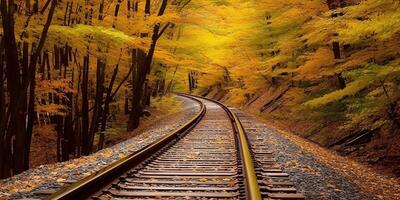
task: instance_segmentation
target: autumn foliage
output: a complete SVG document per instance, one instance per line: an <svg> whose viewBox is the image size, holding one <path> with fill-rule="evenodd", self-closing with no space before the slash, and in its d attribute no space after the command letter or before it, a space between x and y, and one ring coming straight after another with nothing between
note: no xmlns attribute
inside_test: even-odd
<svg viewBox="0 0 400 200"><path fill-rule="evenodd" d="M171 91L191 92L216 98L238 106L248 106L260 100L262 105L256 111L282 120L305 121L310 120L323 128L332 123L354 133L384 129L396 133L400 125L399 85L400 19L400 6L397 0L219 0L118 0L114 1L96 0L1 0L0 87L0 178L8 177L29 168L29 153L33 130L44 130L57 136L57 153L59 162L87 154L103 147L107 129L112 121L112 115L116 113L126 115L128 131L137 128L145 108L151 104L151 99L160 97Z"/></svg>

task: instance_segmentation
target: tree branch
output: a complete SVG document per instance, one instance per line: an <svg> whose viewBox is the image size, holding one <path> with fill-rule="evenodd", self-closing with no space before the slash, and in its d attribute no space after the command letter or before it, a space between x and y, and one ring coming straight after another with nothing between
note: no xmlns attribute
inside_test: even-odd
<svg viewBox="0 0 400 200"><path fill-rule="evenodd" d="M26 89L29 85L33 78L34 80L35 76L35 73L37 61L43 48L47 37L48 31L50 27L55 10L57 4L57 0L51 0L51 7L50 7L46 23L45 24L41 35L39 41L38 46L34 53L33 54L31 59L32 59L29 65L29 71L27 75L27 80L24 84L23 82L23 88Z"/></svg>
<svg viewBox="0 0 400 200"><path fill-rule="evenodd" d="M164 13L166 9L168 2L168 0L163 0L161 6L159 10L158 16L162 16Z"/></svg>
<svg viewBox="0 0 400 200"><path fill-rule="evenodd" d="M111 99L114 98L114 97L121 87L126 81L129 77L133 70L132 71L132 67L131 67L128 73L122 80L119 84L114 92L112 93L111 98Z"/></svg>
<svg viewBox="0 0 400 200"><path fill-rule="evenodd" d="M40 13L43 14L49 5L52 0L47 0L47 1L41 10Z"/></svg>
<svg viewBox="0 0 400 200"><path fill-rule="evenodd" d="M179 11L181 11L192 1L190 0L186 2L182 5L183 6L179 8Z"/></svg>
<svg viewBox="0 0 400 200"><path fill-rule="evenodd" d="M169 26L171 24L169 21L161 30L157 35L156 39L158 40Z"/></svg>

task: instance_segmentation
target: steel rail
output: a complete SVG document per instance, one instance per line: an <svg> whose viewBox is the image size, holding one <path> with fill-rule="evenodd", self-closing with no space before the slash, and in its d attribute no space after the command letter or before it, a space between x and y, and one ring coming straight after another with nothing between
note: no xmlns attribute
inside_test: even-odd
<svg viewBox="0 0 400 200"><path fill-rule="evenodd" d="M255 171L251 152L245 132L245 131L238 117L224 104L218 101L208 98L199 96L191 95L187 95L181 94L179 95L190 97L191 96L211 101L221 106L226 112L231 120L239 140L239 147L244 171L244 175L246 188L246 195L247 199L254 200L261 200L262 198L259 185L258 183L257 176Z"/></svg>
<svg viewBox="0 0 400 200"><path fill-rule="evenodd" d="M240 143L242 159L243 161L244 169L246 180L246 185L247 195L248 199L255 200L263 199L261 197L261 195L260 188L258 184L257 176L255 171L251 152L244 129L240 121L236 115L230 109L229 112L231 112L235 122L235 124L237 127L238 135Z"/></svg>
<svg viewBox="0 0 400 200"><path fill-rule="evenodd" d="M46 199L68 200L75 199L85 199L96 193L96 192L109 185L116 179L143 161L150 157L165 146L176 139L180 138L184 134L190 131L202 119L205 114L206 110L205 104L195 98L184 95L180 95L190 98L194 100L200 104L200 111L193 117L187 122L174 131L170 133L158 140L150 144L138 151L133 153L126 157L121 159L99 171L93 174L88 176L77 182L70 185L47 197Z"/></svg>

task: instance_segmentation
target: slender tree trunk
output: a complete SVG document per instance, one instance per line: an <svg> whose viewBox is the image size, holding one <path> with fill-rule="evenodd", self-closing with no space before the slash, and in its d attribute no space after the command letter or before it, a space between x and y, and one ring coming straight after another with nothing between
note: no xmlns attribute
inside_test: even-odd
<svg viewBox="0 0 400 200"><path fill-rule="evenodd" d="M166 82L166 73L164 73L164 75L161 81L160 80L160 85L158 89L158 92L157 93L161 96L165 95L164 94Z"/></svg>
<svg viewBox="0 0 400 200"><path fill-rule="evenodd" d="M33 14L37 14L39 11L39 0L34 0L34 2L32 12Z"/></svg>
<svg viewBox="0 0 400 200"><path fill-rule="evenodd" d="M97 63L96 80L96 86L95 103L94 107L93 112L89 134L90 138L90 149L92 149L94 136L98 132L100 116L101 116L103 102L104 88L105 70L106 66L105 62L99 59L98 59Z"/></svg>
<svg viewBox="0 0 400 200"><path fill-rule="evenodd" d="M327 4L329 9L332 10L339 8L342 8L346 6L346 2L343 0L327 0ZM336 41L332 42L332 48L335 59L341 59L341 54L340 45L339 41ZM339 14L332 14L332 18L335 18L339 16ZM338 35L337 33L333 36L338 37Z"/></svg>
<svg viewBox="0 0 400 200"><path fill-rule="evenodd" d="M80 89L81 84L82 70L80 64L78 64L77 59L75 54L74 53L74 58L78 69L77 76L78 76L77 87L77 91L74 97L75 101L75 111L73 117L75 119L74 122L74 133L75 135L74 142L76 146L75 151L75 155L80 156L81 154L81 149L82 145L81 138L82 138L81 131L81 120L75 120L77 119L80 112L79 105L79 95L81 91Z"/></svg>
<svg viewBox="0 0 400 200"><path fill-rule="evenodd" d="M72 12L73 6L73 2L71 2L70 5L69 12L68 10L68 15L67 26L70 26L71 24L71 17L73 10Z"/></svg>
<svg viewBox="0 0 400 200"><path fill-rule="evenodd" d="M31 0L25 0L25 15L28 16L30 15L31 9Z"/></svg>
<svg viewBox="0 0 400 200"><path fill-rule="evenodd" d="M144 93L144 86L146 79L147 74L149 74L151 70L151 66L154 54L158 40L162 34L168 26L168 23L161 32L160 29L161 23L157 23L153 29L152 41L149 49L147 54L142 51L143 50L138 49L134 51L136 53L132 53L132 59L136 66L134 72L132 76L133 89L132 110L131 108L128 124L128 131L132 131L139 126L139 119L143 112L143 104L149 104L150 102L148 98ZM169 0L162 0L160 8L157 16L162 16L166 9ZM150 0L147 0L145 7L145 15L150 15ZM146 33L141 36L146 37Z"/></svg>
<svg viewBox="0 0 400 200"><path fill-rule="evenodd" d="M188 85L189 89L189 93L191 94L192 92L192 88L193 90L192 85L192 81L191 72L189 72L188 75L188 83L189 87Z"/></svg>
<svg viewBox="0 0 400 200"><path fill-rule="evenodd" d="M8 148L9 144L7 144L5 139L6 135L6 126L5 128L6 122L6 103L4 79L5 78L4 69L4 53L3 55L4 49L4 44L3 37L1 37L0 44L0 161L3 161L2 162L6 160L6 154L5 156L6 151L9 147ZM4 172L9 166L4 166L4 164L0 164L0 177L1 179Z"/></svg>
<svg viewBox="0 0 400 200"><path fill-rule="evenodd" d="M99 11L98 20L103 20L104 16L103 17L104 7L104 0L100 0L99 7Z"/></svg>
<svg viewBox="0 0 400 200"><path fill-rule="evenodd" d="M120 9L120 7L122 0L118 0L114 11L114 17L118 17Z"/></svg>
<svg viewBox="0 0 400 200"><path fill-rule="evenodd" d="M29 168L29 155L31 142L33 130L33 127L35 119L35 93L36 81L35 76L31 81L30 85L29 86L29 92L28 109L27 124L26 147L26 158L25 156L26 161L24 162L28 165L25 167ZM30 52L34 52L35 50L35 46L33 43L32 47L32 51ZM32 66L35 68L34 70L36 74L36 65Z"/></svg>
<svg viewBox="0 0 400 200"><path fill-rule="evenodd" d="M61 147L62 129L61 125L62 121L62 117L60 116L52 116L53 121L56 125L56 131L57 135L56 146L56 154L57 162L61 162L62 151Z"/></svg>
<svg viewBox="0 0 400 200"><path fill-rule="evenodd" d="M104 108L102 114L101 120L102 120L101 124L100 135L98 143L98 148L99 150L103 148L105 139L105 135L104 133L106 129L107 121L109 113L109 105L112 99L112 93L113 85L114 85L117 74L118 74L119 64L117 64L115 68L108 87L106 97L104 103Z"/></svg>
<svg viewBox="0 0 400 200"><path fill-rule="evenodd" d="M152 97L157 97L158 95L159 88L160 86L160 81L161 83L160 79L157 79L153 89L152 92Z"/></svg>
<svg viewBox="0 0 400 200"><path fill-rule="evenodd" d="M332 49L334 54L334 58L337 59L341 59L341 56L340 43L336 41L334 42L332 42Z"/></svg>
<svg viewBox="0 0 400 200"><path fill-rule="evenodd" d="M165 95L166 93L171 91L174 79L175 79L175 76L178 69L178 67L177 65L174 71L173 75L171 79L166 87L166 89L165 89L163 94Z"/></svg>
<svg viewBox="0 0 400 200"><path fill-rule="evenodd" d="M64 26L67 26L68 24L68 15L69 7L71 2L67 2L64 14Z"/></svg>
<svg viewBox="0 0 400 200"><path fill-rule="evenodd" d="M139 120L141 115L143 111L141 100L143 89L144 84L145 80L146 72L141 66L143 66L144 62L142 61L145 59L146 55L141 49L135 49L133 50L132 51L132 65L133 69L132 76L133 92L132 90L133 95L132 100L132 107L130 113L128 124L128 131L131 131L135 129L139 126Z"/></svg>
<svg viewBox="0 0 400 200"><path fill-rule="evenodd" d="M45 59L44 59L45 61L42 62L45 62L46 61L47 71L47 79L50 80L51 78L51 69L50 60L49 56L48 51L45 51Z"/></svg>
<svg viewBox="0 0 400 200"><path fill-rule="evenodd" d="M144 85L144 89L143 96L141 99L142 99L142 108L144 108L148 106L150 106L150 102L152 90L149 85L148 82L148 80L146 80Z"/></svg>
<svg viewBox="0 0 400 200"><path fill-rule="evenodd" d="M62 155L61 159L62 161L66 161L69 160L69 155L73 152L74 146L74 137L72 121L72 114L71 112L67 112L69 113L64 117L63 124L63 137L61 143L62 147ZM69 100L67 104L67 107L72 110L72 93L67 94L67 96Z"/></svg>
<svg viewBox="0 0 400 200"><path fill-rule="evenodd" d="M346 1L344 0L327 0L327 4L329 9L332 10L339 8L342 8L346 6ZM337 41L333 41L332 44L332 49L334 56L335 59L341 59L341 49L339 41L338 42L338 38ZM341 75L342 74L338 74L336 75L338 82L339 88L342 89L346 87L346 83L344 79ZM332 14L332 18L335 18L341 15L340 13L334 13L336 14ZM334 36L337 37L339 36L338 33L335 33Z"/></svg>
<svg viewBox="0 0 400 200"><path fill-rule="evenodd" d="M89 131L89 109L88 90L89 70L89 53L88 55L84 57L84 62L82 72L82 82L81 86L82 100L82 132L81 130L82 138L81 140L82 144L82 154L85 155L89 155L91 152L90 146Z"/></svg>

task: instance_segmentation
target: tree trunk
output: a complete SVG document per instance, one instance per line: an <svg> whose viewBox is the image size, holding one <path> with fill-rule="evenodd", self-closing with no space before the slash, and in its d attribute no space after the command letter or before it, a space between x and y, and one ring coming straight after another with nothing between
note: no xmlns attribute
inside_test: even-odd
<svg viewBox="0 0 400 200"><path fill-rule="evenodd" d="M29 54L28 43L24 42L23 47L22 64L18 57L18 50L16 42L14 22L15 2L12 0L1 0L0 6L3 31L4 47L7 78L7 87L9 99L9 103L7 112L6 133L5 138L10 147L5 147L4 151L7 156L2 164L5 166L3 171L0 176L5 177L22 172L29 168L29 146L31 134L31 128L26 127L31 125L33 119L32 112L32 106L27 106L28 90L34 99L34 82L37 62L43 48L56 6L56 0L48 0L52 2L47 19L39 39L38 46L32 51L32 55ZM30 8L30 0L29 2L29 10Z"/></svg>
<svg viewBox="0 0 400 200"><path fill-rule="evenodd" d="M31 9L31 0L25 0L25 15L28 16L30 15Z"/></svg>
<svg viewBox="0 0 400 200"><path fill-rule="evenodd" d="M161 82L158 90L158 94L161 96L164 94L166 82L166 74L164 74L164 76L160 82Z"/></svg>
<svg viewBox="0 0 400 200"><path fill-rule="evenodd" d="M6 103L4 79L5 78L4 69L4 53L3 55L4 49L4 44L3 37L1 37L0 46L0 161L4 162L5 161L7 160L6 153L7 149L9 149L9 143L5 140L6 134L5 126L6 124ZM3 175L5 172L9 167L10 166L4 166L6 165L2 164L0 166L0 179L3 178Z"/></svg>
<svg viewBox="0 0 400 200"><path fill-rule="evenodd" d="M142 114L143 110L143 104L149 104L149 101L143 92L145 82L147 74L149 74L151 70L151 66L157 42L161 35L163 31L160 32L160 23L157 23L153 29L152 41L149 49L147 54L139 49L133 50L132 55L132 62L134 62L134 70L132 74L133 92L132 107L129 118L127 131L131 131L139 126L139 119ZM165 11L167 6L168 0L162 0L160 8L157 16L162 16ZM147 0L145 7L145 15L150 15L150 0ZM141 35L145 38L146 33ZM167 24L165 28L167 28ZM145 97L145 99L142 98Z"/></svg>
<svg viewBox="0 0 400 200"><path fill-rule="evenodd" d="M175 79L175 76L178 69L178 66L176 66L172 77L165 89L163 94L165 95L166 93L171 91L174 79Z"/></svg>
<svg viewBox="0 0 400 200"><path fill-rule="evenodd" d="M143 66L143 60L144 60L146 56L142 49L135 49L133 50L132 51L132 65L133 69L132 76L133 92L132 90L133 95L132 100L132 107L130 113L127 131L131 131L135 129L139 126L139 121L141 114L143 110L141 102L142 93L143 89L143 85L145 80L146 73L144 69L140 66Z"/></svg>
<svg viewBox="0 0 400 200"><path fill-rule="evenodd" d="M29 96L28 105L27 128L26 141L26 145L27 145L25 150L26 152L25 163L28 165L25 167L29 168L29 156L31 140L32 139L33 127L35 119L35 94L36 80L35 78L31 80L31 83L29 87ZM32 52L34 52L35 46L36 45L32 45ZM35 69L34 70L36 73L36 65L34 65Z"/></svg>
<svg viewBox="0 0 400 200"><path fill-rule="evenodd" d="M150 106L150 102L152 90L153 89L149 86L148 81L149 80L146 80L144 86L144 91L142 99L141 97L142 101L142 108L146 108L144 107Z"/></svg>
<svg viewBox="0 0 400 200"><path fill-rule="evenodd" d="M329 9L332 10L339 8L342 8L346 6L346 1L344 0L327 0L327 4ZM332 48L335 59L339 59L341 58L341 54L340 45L339 41L335 41L333 42L332 43ZM332 14L332 18L335 18L339 16L338 14ZM336 32L334 36L337 37L338 35Z"/></svg>
<svg viewBox="0 0 400 200"><path fill-rule="evenodd" d="M34 0L33 9L32 8L32 13L37 14L39 11L39 0Z"/></svg>
<svg viewBox="0 0 400 200"><path fill-rule="evenodd" d="M98 20L103 20L103 19L104 15L103 17L104 7L104 0L100 0L99 11Z"/></svg>
<svg viewBox="0 0 400 200"><path fill-rule="evenodd" d="M78 116L80 112L79 105L79 95L81 91L80 88L81 84L82 70L80 65L78 64L77 64L78 70L77 77L78 75L77 88L77 92L76 92L74 97L75 101L74 106L75 111L73 115L74 123L74 133L75 135L74 142L76 146L75 150L75 154L76 156L80 156L81 154L81 149L82 145L81 138L81 121L76 119L81 116ZM75 60L77 63L77 58L75 56Z"/></svg>
<svg viewBox="0 0 400 200"><path fill-rule="evenodd" d="M189 72L188 75L188 82L189 92L191 95L192 91L192 83L191 72Z"/></svg>
<svg viewBox="0 0 400 200"><path fill-rule="evenodd" d="M24 149L25 145L25 133L26 129L25 118L26 111L25 108L26 102L23 102L24 98L26 101L26 94L23 90L21 80L20 72L21 66L18 57L18 50L16 42L14 24L14 15L15 7L14 1L8 1L8 8L5 0L1 0L1 10L4 39L6 71L7 73L7 86L9 97L9 104L7 114L9 115L7 125L6 141L4 142L10 144L10 149L6 149L5 153L10 158L5 160L3 164L6 166L1 177L7 177L13 174L19 173L25 170L25 153ZM11 152L13 152L12 157L16 159L12 159L13 163L11 165ZM20 95L22 91L25 94Z"/></svg>
<svg viewBox="0 0 400 200"><path fill-rule="evenodd" d="M75 139L73 130L72 113L74 111L73 104L73 94L71 93L66 94L67 98L66 105L68 109L68 113L64 116L63 125L63 137L61 143L62 152L61 161L65 161L69 160L69 156L74 150L75 146L74 139Z"/></svg>
<svg viewBox="0 0 400 200"><path fill-rule="evenodd" d="M339 42L333 42L332 45L332 49L334 54L334 58L336 59L340 59L341 57L340 45Z"/></svg>
<svg viewBox="0 0 400 200"><path fill-rule="evenodd" d="M159 79L157 79L154 87L152 91L152 97L157 97L158 95L158 93L160 85L161 80Z"/></svg>
<svg viewBox="0 0 400 200"><path fill-rule="evenodd" d="M107 121L109 113L109 105L112 99L112 91L115 80L118 72L119 64L117 64L115 68L108 87L106 97L104 103L104 108L103 110L101 120L102 118L100 133L100 135L98 143L98 148L99 150L103 148L105 139L105 135L104 133L106 129Z"/></svg>
<svg viewBox="0 0 400 200"><path fill-rule="evenodd" d="M84 62L82 72L82 82L81 86L82 100L82 132L81 130L82 138L81 140L82 144L82 154L84 155L88 155L91 153L90 144L89 146L90 141L89 136L89 110L88 89L89 69L89 54L86 54L88 55L84 57Z"/></svg>
<svg viewBox="0 0 400 200"><path fill-rule="evenodd" d="M103 102L104 88L103 83L104 85L105 73L105 69L106 65L105 62L100 59L97 60L96 79L96 87L95 100L93 112L90 129L89 133L90 139L90 143L89 145L91 150L93 147L93 142L95 134L98 132L99 125Z"/></svg>

